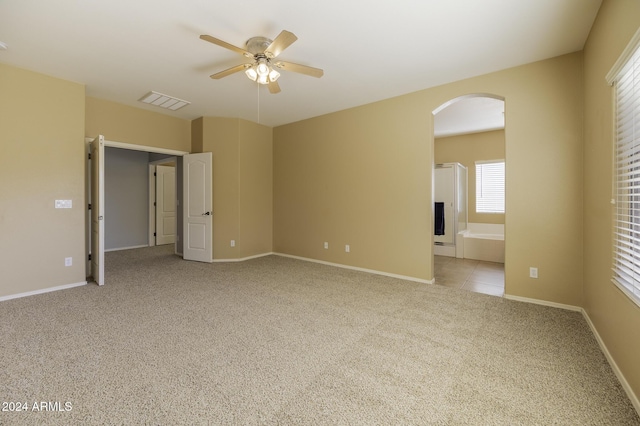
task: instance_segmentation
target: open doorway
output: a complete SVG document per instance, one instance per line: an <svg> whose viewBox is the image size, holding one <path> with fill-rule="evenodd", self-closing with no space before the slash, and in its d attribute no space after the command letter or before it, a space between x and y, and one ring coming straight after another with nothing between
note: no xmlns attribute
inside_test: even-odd
<svg viewBox="0 0 640 426"><path fill-rule="evenodd" d="M147 152L107 146L104 153L104 189L105 217L110 219L105 222L105 241L104 246L105 252L142 248L148 246L148 237L147 233L149 212L148 194L149 188L148 175L149 153Z"/></svg>
<svg viewBox="0 0 640 426"><path fill-rule="evenodd" d="M434 110L434 210L435 214L434 239L434 272L436 284L499 296L503 296L505 292L504 268L505 256L505 202L506 198L505 183L505 103L502 97L484 94L474 94L452 99ZM445 176L448 169L465 171L453 175L459 179L449 179Z"/></svg>
<svg viewBox="0 0 640 426"><path fill-rule="evenodd" d="M146 180L150 153L175 156L175 189L170 202L181 206L175 209L177 226L175 228L175 252L182 255L185 260L193 260L212 263L212 199L211 195L212 179L212 153L189 154L185 152L129 144L104 140L103 135L87 142L86 195L89 202L87 213L86 238L87 256L87 276L100 285L104 285L104 251L109 248L105 243L107 233L105 223L115 223L120 220L129 221L129 215L119 216L112 210L106 213L108 203L105 197L105 155L107 147L121 150L118 155L131 159L134 152L140 158L142 182L145 194L141 203L147 206L149 182ZM148 246L148 211L145 210L144 243L138 247ZM128 176L120 185L128 186L139 180ZM135 246L117 247L117 249L139 248ZM135 199L142 198L134 195Z"/></svg>

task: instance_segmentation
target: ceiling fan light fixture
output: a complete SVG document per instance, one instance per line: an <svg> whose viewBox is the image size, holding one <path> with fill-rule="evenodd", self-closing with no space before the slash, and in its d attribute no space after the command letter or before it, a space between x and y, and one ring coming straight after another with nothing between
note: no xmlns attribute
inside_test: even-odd
<svg viewBox="0 0 640 426"><path fill-rule="evenodd" d="M257 74L260 76L268 76L270 71L270 68L267 63L266 60L259 60L257 65L256 68Z"/></svg>
<svg viewBox="0 0 640 426"><path fill-rule="evenodd" d="M250 66L252 67L246 69L245 73L249 79L253 80L251 81L256 81L258 76L258 74L254 66Z"/></svg>
<svg viewBox="0 0 640 426"><path fill-rule="evenodd" d="M268 74L264 74L266 75L258 75L257 82L260 84L268 84Z"/></svg>
<svg viewBox="0 0 640 426"><path fill-rule="evenodd" d="M275 82L280 77L280 73L274 69L271 69L270 73L269 74L269 79L271 82Z"/></svg>

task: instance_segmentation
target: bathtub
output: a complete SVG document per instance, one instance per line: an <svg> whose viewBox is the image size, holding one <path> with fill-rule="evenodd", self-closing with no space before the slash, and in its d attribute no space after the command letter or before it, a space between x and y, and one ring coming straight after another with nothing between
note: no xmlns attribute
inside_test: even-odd
<svg viewBox="0 0 640 426"><path fill-rule="evenodd" d="M504 263L505 244L504 243L504 225L500 224L491 224L469 223L467 229L459 232L456 238L456 257L501 263Z"/></svg>

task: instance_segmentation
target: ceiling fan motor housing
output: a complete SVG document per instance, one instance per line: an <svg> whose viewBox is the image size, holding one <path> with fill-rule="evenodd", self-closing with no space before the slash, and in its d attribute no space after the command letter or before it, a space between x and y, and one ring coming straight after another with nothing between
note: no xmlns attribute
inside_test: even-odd
<svg viewBox="0 0 640 426"><path fill-rule="evenodd" d="M247 51L255 55L263 54L268 47L272 44L272 40L265 37L251 37L246 43Z"/></svg>

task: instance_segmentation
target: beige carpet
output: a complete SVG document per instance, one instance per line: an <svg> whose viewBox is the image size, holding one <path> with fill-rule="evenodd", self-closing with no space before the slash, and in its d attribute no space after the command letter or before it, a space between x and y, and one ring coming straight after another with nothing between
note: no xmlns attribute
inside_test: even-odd
<svg viewBox="0 0 640 426"><path fill-rule="evenodd" d="M0 303L0 400L27 403L27 412L0 412L0 424L98 424L160 424L263 424L576 425L640 425L640 421L580 314L442 287L416 283L274 256L230 264L203 264L183 261L170 253L170 246L107 253L105 287L91 285ZM32 411L33 404L43 401L62 411Z"/></svg>

